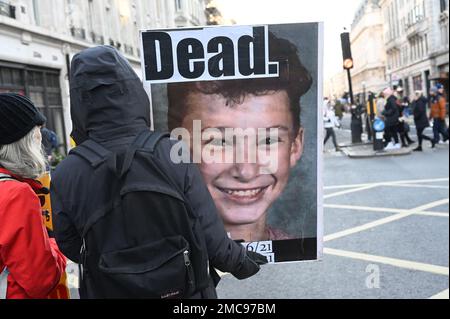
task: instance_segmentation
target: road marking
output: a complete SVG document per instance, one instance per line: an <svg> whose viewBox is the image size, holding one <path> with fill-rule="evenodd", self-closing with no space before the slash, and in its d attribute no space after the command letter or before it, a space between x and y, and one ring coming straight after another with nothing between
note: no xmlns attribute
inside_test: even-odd
<svg viewBox="0 0 450 319"><path fill-rule="evenodd" d="M323 204L324 208L329 208L342 209L373 212L396 213L394 214L405 213L410 211L406 209L386 208L373 207L359 206L348 205L330 204ZM449 213L437 212L423 211L419 211L414 214L418 215L429 216L440 217L444 217L449 218Z"/></svg>
<svg viewBox="0 0 450 319"><path fill-rule="evenodd" d="M406 269L415 270L431 273L442 275L449 276L449 268L447 267L417 262L399 259L386 257L367 254L349 251L335 249L329 248L324 248L324 253L330 255L349 258L371 262L384 264Z"/></svg>
<svg viewBox="0 0 450 319"><path fill-rule="evenodd" d="M355 184L343 185L325 186L324 188L325 190L332 189L352 188L363 187L371 185L379 186L382 185L392 185L401 184L416 183L414 184L421 183L425 183L442 182L449 181L449 178L438 178L436 179L428 179L406 180L397 181L383 182L377 182L373 183Z"/></svg>
<svg viewBox="0 0 450 319"><path fill-rule="evenodd" d="M429 185L411 184L406 184L401 183L403 184L387 185L390 186L408 187L415 188L427 188L444 189L449 189L449 187L448 186L434 185Z"/></svg>
<svg viewBox="0 0 450 319"><path fill-rule="evenodd" d="M324 236L324 242L333 240L367 230L369 229L407 217L434 207L449 203L449 199L448 198L429 203L415 208L410 210L406 210L405 212L396 214L397 215L390 216L380 219L355 227L348 229L332 234Z"/></svg>
<svg viewBox="0 0 450 319"><path fill-rule="evenodd" d="M437 212L424 211L422 212L416 213L416 215L430 216L435 217L449 217L449 213Z"/></svg>
<svg viewBox="0 0 450 319"><path fill-rule="evenodd" d="M425 211L428 209L443 205L449 203L449 198L445 198L447 199L443 199L426 204L413 209L411 211L419 212L421 211Z"/></svg>
<svg viewBox="0 0 450 319"><path fill-rule="evenodd" d="M324 190L328 190L339 189L353 188L369 186L374 184L378 184L376 185L377 187L379 183L366 183L364 184L358 184L340 185L328 186L324 186Z"/></svg>
<svg viewBox="0 0 450 319"><path fill-rule="evenodd" d="M355 227L342 231L332 234L324 236L324 242L327 242L333 240L350 235L367 230L372 228L404 218L414 214L415 213L412 212L408 213L402 213L391 216L384 218L368 223Z"/></svg>
<svg viewBox="0 0 450 319"><path fill-rule="evenodd" d="M373 188L379 186L378 184L373 184L375 185L369 185L358 188L354 188L349 190L342 191L330 194L324 195L324 199L326 199L330 198L347 194L361 191Z"/></svg>
<svg viewBox="0 0 450 319"><path fill-rule="evenodd" d="M449 289L447 289L443 291L435 295L434 295L428 299L449 299Z"/></svg>

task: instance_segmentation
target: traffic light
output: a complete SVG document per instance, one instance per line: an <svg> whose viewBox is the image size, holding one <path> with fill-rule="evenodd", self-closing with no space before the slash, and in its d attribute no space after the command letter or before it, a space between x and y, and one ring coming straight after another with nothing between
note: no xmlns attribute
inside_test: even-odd
<svg viewBox="0 0 450 319"><path fill-rule="evenodd" d="M343 57L343 68L346 69L352 69L353 67L353 61L351 52L350 39L348 31L343 33L341 33L341 41Z"/></svg>

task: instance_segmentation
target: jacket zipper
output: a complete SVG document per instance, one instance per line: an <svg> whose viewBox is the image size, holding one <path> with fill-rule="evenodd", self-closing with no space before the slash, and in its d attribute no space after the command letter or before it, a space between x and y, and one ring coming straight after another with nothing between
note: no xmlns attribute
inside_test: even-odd
<svg viewBox="0 0 450 319"><path fill-rule="evenodd" d="M184 262L187 270L188 278L188 283L191 290L194 288L194 277L193 270L191 262L189 255L189 251L187 249L183 254L184 258Z"/></svg>

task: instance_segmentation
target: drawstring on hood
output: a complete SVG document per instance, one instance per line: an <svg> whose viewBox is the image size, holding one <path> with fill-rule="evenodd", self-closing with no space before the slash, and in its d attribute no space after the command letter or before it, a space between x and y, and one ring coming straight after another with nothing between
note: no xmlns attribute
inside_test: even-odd
<svg viewBox="0 0 450 319"><path fill-rule="evenodd" d="M147 95L140 80L128 62L117 50L110 46L99 46L87 49L75 55L71 64L70 86L71 104L71 114L73 127L71 135L77 146L89 138L100 142L122 137L134 135L150 127L150 103Z"/></svg>

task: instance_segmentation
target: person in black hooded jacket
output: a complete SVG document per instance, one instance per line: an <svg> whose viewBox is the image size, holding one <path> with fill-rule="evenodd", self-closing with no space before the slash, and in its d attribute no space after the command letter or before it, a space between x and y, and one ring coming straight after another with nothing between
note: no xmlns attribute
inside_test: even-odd
<svg viewBox="0 0 450 319"><path fill-rule="evenodd" d="M413 150L417 152L422 151L422 143L424 139L430 141L433 148L435 147L435 143L433 139L424 134L425 129L430 126L427 115L427 105L428 101L423 95L422 91L418 90L415 93L415 99L413 103L413 108L414 120L416 127L419 144L418 147Z"/></svg>
<svg viewBox="0 0 450 319"><path fill-rule="evenodd" d="M388 99L386 101L385 110L381 113L384 117L386 127L385 130L386 141L385 142L386 149L399 148L399 140L398 133L397 129L399 120L399 109L397 103L397 99L392 89L387 87L383 92L384 96ZM392 139L393 139L395 144L392 144Z"/></svg>
<svg viewBox="0 0 450 319"><path fill-rule="evenodd" d="M141 132L150 130L150 106L148 97L139 79L125 58L113 48L108 46L101 46L82 51L73 58L70 78L71 112L73 124L72 138L78 146L87 140L93 140L106 149L118 154L125 153L136 138ZM230 273L240 279L250 277L258 272L261 264L267 263L266 257L246 250L243 246L228 238L213 201L195 164L174 164L170 158L170 150L173 142L165 137L156 147L154 154L165 166L164 171L169 172L180 190L184 190L184 196L198 216L202 227L210 265L210 283L207 288L195 293L191 298L217 298L215 286L220 278L213 268ZM62 252L70 259L81 264L80 253L82 246L82 231L89 219L98 208L98 198L107 198L107 202L113 202L107 182L92 178L94 170L85 160L70 153L67 158L58 166L52 177L51 191L54 220L55 235ZM102 291L95 286L95 280L89 284L94 293L88 291L81 279L80 298L112 298L108 291ZM124 233L133 233L134 229L124 229ZM113 227L128 227L124 224Z"/></svg>

